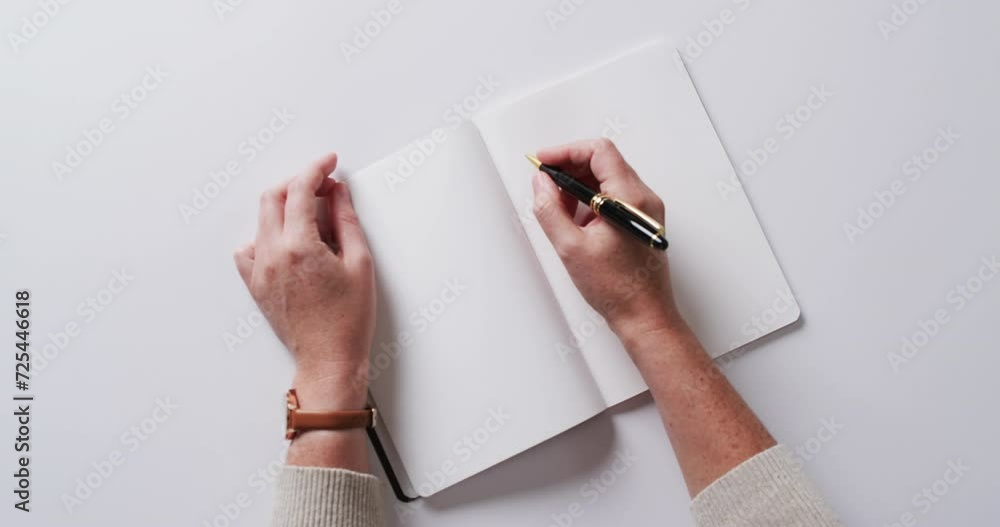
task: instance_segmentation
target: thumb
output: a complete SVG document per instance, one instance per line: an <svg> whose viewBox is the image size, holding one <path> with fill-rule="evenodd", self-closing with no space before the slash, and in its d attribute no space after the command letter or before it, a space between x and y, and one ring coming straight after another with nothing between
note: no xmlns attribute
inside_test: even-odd
<svg viewBox="0 0 1000 527"><path fill-rule="evenodd" d="M234 254L234 259L240 275L247 287L250 287L255 255L255 247L252 243L237 250Z"/></svg>
<svg viewBox="0 0 1000 527"><path fill-rule="evenodd" d="M534 204L534 213L542 229L558 253L562 254L570 247L578 243L584 234L582 230L573 220L572 214L567 209L559 195L559 190L551 179L541 172L537 172L532 182L535 195Z"/></svg>

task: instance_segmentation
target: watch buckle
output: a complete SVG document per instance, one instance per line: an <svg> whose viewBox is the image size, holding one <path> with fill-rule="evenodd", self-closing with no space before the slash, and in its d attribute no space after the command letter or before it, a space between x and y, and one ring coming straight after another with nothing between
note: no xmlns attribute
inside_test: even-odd
<svg viewBox="0 0 1000 527"><path fill-rule="evenodd" d="M294 412L300 408L297 395L294 389L290 389L286 395L286 427L285 440L291 440L295 438L297 434L293 421Z"/></svg>

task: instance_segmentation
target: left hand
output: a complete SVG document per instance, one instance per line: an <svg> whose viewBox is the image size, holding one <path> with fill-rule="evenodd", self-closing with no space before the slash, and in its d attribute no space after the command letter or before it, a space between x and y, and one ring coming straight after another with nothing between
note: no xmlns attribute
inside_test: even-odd
<svg viewBox="0 0 1000 527"><path fill-rule="evenodd" d="M359 409L365 406L368 380L368 356L374 333L376 296L372 258L346 185L327 177L336 169L337 155L332 153L312 165L303 173L265 192L261 197L258 230L255 242L237 251L234 258L240 274L275 333L293 355L297 371L294 383L304 407L312 410ZM316 197L326 198L330 222L338 247L336 251L322 240L317 221Z"/></svg>

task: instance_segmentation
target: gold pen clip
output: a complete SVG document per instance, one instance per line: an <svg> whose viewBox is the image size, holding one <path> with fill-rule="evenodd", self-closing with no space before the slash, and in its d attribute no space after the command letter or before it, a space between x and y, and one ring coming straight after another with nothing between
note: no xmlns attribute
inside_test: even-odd
<svg viewBox="0 0 1000 527"><path fill-rule="evenodd" d="M623 201L615 199L614 201L641 218L648 223L651 228L658 236L663 237L665 234L665 226L660 223L647 214L635 207Z"/></svg>
<svg viewBox="0 0 1000 527"><path fill-rule="evenodd" d="M600 209L603 204L609 201L612 201L625 208L648 224L651 230L661 237L665 237L665 227L660 223L644 212L628 203L608 196L602 193L598 193L591 200L590 205L595 214L600 215Z"/></svg>

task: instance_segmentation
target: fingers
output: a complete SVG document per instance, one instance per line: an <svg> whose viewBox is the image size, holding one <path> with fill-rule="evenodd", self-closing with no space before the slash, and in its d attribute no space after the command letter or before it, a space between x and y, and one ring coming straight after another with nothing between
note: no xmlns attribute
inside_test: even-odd
<svg viewBox="0 0 1000 527"><path fill-rule="evenodd" d="M637 181L638 177L628 164L612 141L604 138L582 141L545 149L538 153L538 158L545 164L561 167L574 171L583 171L592 174L599 183L613 182L630 183Z"/></svg>
<svg viewBox="0 0 1000 527"><path fill-rule="evenodd" d="M257 235L255 243L256 247L263 249L271 246L280 239L283 228L284 220L285 203L287 195L287 183L266 191L261 195Z"/></svg>
<svg viewBox="0 0 1000 527"><path fill-rule="evenodd" d="M577 211L581 203L578 199L568 192L561 191L546 173L541 176L550 183L557 190L556 194L558 195L560 204L571 218L575 220ZM579 223L581 226L585 223ZM586 210L590 210L588 206Z"/></svg>
<svg viewBox="0 0 1000 527"><path fill-rule="evenodd" d="M252 275L255 253L255 248L253 242L236 250L234 254L234 258L238 271L246 286L250 287Z"/></svg>
<svg viewBox="0 0 1000 527"><path fill-rule="evenodd" d="M336 180L332 179L328 174L328 177L324 178L320 187L316 194L317 197L324 197L328 196L330 192L332 192L336 184Z"/></svg>
<svg viewBox="0 0 1000 527"><path fill-rule="evenodd" d="M565 168L589 168L590 162L594 152L594 140L585 140L567 144L546 148L538 152L537 156L543 164Z"/></svg>
<svg viewBox="0 0 1000 527"><path fill-rule="evenodd" d="M370 252L346 183L341 182L336 184L331 192L327 195L330 225L336 241L345 260L361 263L369 261L370 257Z"/></svg>
<svg viewBox="0 0 1000 527"><path fill-rule="evenodd" d="M573 247L577 245L584 234L580 227L573 220L573 216L565 201L561 197L555 183L545 174L538 172L532 181L535 194L534 207L534 213L541 227L558 253L563 256Z"/></svg>
<svg viewBox="0 0 1000 527"><path fill-rule="evenodd" d="M605 138L593 139L550 148L538 152L538 157L543 163L560 167L569 172L575 177L584 181L592 177L599 186L600 190L616 198L622 199L638 207L654 217L663 220L663 203L656 195L638 176L635 171L625 160L613 142Z"/></svg>
<svg viewBox="0 0 1000 527"><path fill-rule="evenodd" d="M327 176L335 170L338 159L336 153L331 153L316 162L307 169L305 173L293 179L288 186L284 215L285 229L293 236L301 239L314 238L318 239L319 235L316 219L316 203L315 198L332 187Z"/></svg>

